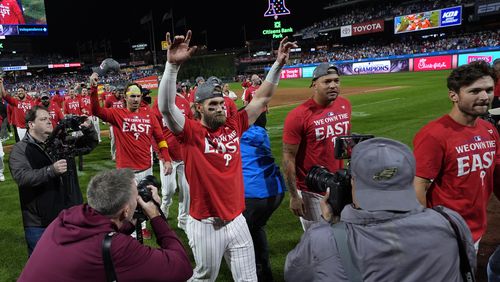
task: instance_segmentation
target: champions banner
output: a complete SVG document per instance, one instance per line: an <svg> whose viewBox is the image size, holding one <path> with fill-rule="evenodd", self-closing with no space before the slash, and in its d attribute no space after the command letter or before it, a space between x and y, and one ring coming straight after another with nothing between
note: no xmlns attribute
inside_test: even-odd
<svg viewBox="0 0 500 282"><path fill-rule="evenodd" d="M141 85L141 87L148 89L158 89L159 84L158 81L158 76L149 76L133 81L136 83L140 85Z"/></svg>
<svg viewBox="0 0 500 282"><path fill-rule="evenodd" d="M396 72L409 71L409 59L399 59L397 60L388 60L368 62L345 64L339 66L339 70L342 75L349 75L368 74L389 73Z"/></svg>

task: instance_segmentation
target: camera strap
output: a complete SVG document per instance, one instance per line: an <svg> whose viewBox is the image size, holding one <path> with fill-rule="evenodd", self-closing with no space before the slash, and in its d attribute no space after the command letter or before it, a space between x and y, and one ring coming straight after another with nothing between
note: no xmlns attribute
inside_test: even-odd
<svg viewBox="0 0 500 282"><path fill-rule="evenodd" d="M467 282L474 282L475 280L474 274L471 268L469 259L468 258L464 244L462 240L461 234L457 225L456 224L447 213L443 211L441 207L433 207L432 209L441 214L449 222L451 226L454 231L459 251L460 266L460 270L463 280Z"/></svg>
<svg viewBox="0 0 500 282"><path fill-rule="evenodd" d="M103 240L102 247L102 253L104 264L106 275L106 280L109 282L117 282L117 280L115 271L110 251L111 246L112 238L116 233L117 232L110 232L105 235L105 236Z"/></svg>
<svg viewBox="0 0 500 282"><path fill-rule="evenodd" d="M346 230L346 226L344 222L339 222L332 225L333 233L338 251L344 268L348 279L351 282L359 282L363 281L361 277L361 274L359 270L353 262L350 250L349 249L347 234Z"/></svg>

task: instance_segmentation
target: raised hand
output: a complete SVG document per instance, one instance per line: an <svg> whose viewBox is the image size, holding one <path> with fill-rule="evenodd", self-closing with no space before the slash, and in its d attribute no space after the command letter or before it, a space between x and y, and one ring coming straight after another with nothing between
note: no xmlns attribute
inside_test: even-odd
<svg viewBox="0 0 500 282"><path fill-rule="evenodd" d="M289 53L291 48L297 48L298 46L296 42L297 41L292 42L288 42L288 36L285 36L280 42L276 61L281 65L283 65L288 61L289 57Z"/></svg>
<svg viewBox="0 0 500 282"><path fill-rule="evenodd" d="M166 40L169 47L167 53L167 61L172 64L181 64L187 60L193 55L197 48L197 46L190 47L189 44L191 39L192 33L189 29L184 37L184 35L178 35L174 37L172 42L170 38L170 33L167 32L166 36Z"/></svg>

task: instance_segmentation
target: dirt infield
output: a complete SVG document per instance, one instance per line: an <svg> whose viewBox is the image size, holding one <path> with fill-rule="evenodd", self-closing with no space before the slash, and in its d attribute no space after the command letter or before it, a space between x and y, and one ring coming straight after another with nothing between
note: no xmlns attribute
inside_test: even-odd
<svg viewBox="0 0 500 282"><path fill-rule="evenodd" d="M312 96L312 91L308 88L298 88L280 89L278 88L270 103L270 108L280 107L289 105L294 104L299 104L307 99ZM346 96L371 93L383 91L403 88L403 86L395 86L393 87L342 87L341 92L341 96Z"/></svg>

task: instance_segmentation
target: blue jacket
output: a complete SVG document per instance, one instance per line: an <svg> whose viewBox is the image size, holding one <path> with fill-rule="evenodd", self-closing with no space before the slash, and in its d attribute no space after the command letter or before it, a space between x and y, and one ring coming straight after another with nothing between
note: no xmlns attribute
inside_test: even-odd
<svg viewBox="0 0 500 282"><path fill-rule="evenodd" d="M286 190L282 176L279 167L275 163L271 151L269 138L265 129L259 126L253 125L243 133L240 144L241 148L242 165L245 190L245 198L268 198L284 192Z"/></svg>

